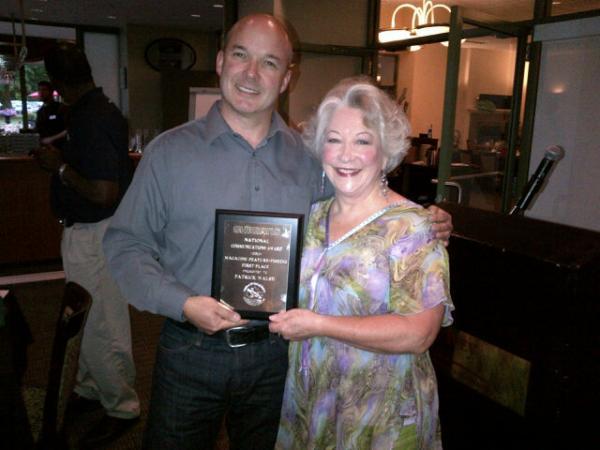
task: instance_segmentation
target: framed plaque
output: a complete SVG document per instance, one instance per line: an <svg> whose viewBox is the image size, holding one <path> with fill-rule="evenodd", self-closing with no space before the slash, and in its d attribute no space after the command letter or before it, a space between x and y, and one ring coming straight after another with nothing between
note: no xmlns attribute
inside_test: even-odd
<svg viewBox="0 0 600 450"><path fill-rule="evenodd" d="M216 210L212 287L212 296L232 307L244 318L253 319L266 319L272 314L295 307L297 303L298 284L302 239L303 215L262 212L220 210Z"/></svg>

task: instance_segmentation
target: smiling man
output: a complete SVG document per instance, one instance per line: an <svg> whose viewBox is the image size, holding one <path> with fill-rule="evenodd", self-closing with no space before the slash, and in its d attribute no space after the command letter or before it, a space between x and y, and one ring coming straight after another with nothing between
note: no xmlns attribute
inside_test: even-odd
<svg viewBox="0 0 600 450"><path fill-rule="evenodd" d="M235 130L247 138L251 145L256 146L266 135L271 124L271 117L279 96L287 89L291 76L290 66L293 56L292 47L287 35L278 22L272 20L264 23L265 32L258 33L254 32L260 21L258 18L241 21L232 29L224 51L220 52L217 57L216 70L220 77L220 86L223 97L221 112L226 122Z"/></svg>
<svg viewBox="0 0 600 450"><path fill-rule="evenodd" d="M166 316L157 352L149 417L143 447L157 449L212 449L224 416L231 448L271 449L275 441L288 362L287 343L278 335L269 333L267 321L245 322L210 296L211 286L215 209L223 209L308 214L311 204L323 196L320 163L309 156L299 135L287 126L275 109L279 95L287 89L291 76L292 46L285 27L273 16L257 14L245 17L236 23L227 36L224 49L217 56L216 69L220 77L222 100L214 104L205 117L163 133L148 146L131 185L113 219L104 241L104 246L112 272L128 301L139 309Z"/></svg>
<svg viewBox="0 0 600 450"><path fill-rule="evenodd" d="M280 336L269 333L267 322L248 323L210 297L215 208L307 214L311 203L321 196L321 166L305 152L299 135L288 128L275 109L279 94L287 88L291 75L292 47L284 26L271 15L251 15L240 20L229 32L224 49L218 54L216 64L222 96L205 117L164 133L149 145L104 241L112 272L129 302L138 308L166 316L157 353L150 410L143 448L209 449L213 446L225 414L231 448L272 448L276 437L287 364L287 344Z"/></svg>

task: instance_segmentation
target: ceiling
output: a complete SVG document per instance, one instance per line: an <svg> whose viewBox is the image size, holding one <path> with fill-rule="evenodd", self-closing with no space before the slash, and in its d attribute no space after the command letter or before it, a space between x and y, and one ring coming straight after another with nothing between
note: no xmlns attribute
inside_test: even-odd
<svg viewBox="0 0 600 450"><path fill-rule="evenodd" d="M224 0L23 0L25 20L68 24L104 26L124 28L128 24L148 25L207 31L214 31L222 28ZM441 0L449 6L458 5L466 8L465 15L475 19L498 19L506 21L518 21L531 19L532 15L534 0ZM563 0L553 2L553 13L559 14L600 9L600 0ZM7 17L13 16L20 18L20 0L0 0L0 15ZM422 0L381 0L382 7L410 3L421 6Z"/></svg>
<svg viewBox="0 0 600 450"><path fill-rule="evenodd" d="M36 22L49 22L73 25L87 25L124 28L127 24L148 25L207 31L214 31L222 29L223 8L224 0L23 0L25 20ZM10 18L12 13L16 18L20 18L20 0L0 0L0 5L8 4L8 9L0 7L1 15Z"/></svg>

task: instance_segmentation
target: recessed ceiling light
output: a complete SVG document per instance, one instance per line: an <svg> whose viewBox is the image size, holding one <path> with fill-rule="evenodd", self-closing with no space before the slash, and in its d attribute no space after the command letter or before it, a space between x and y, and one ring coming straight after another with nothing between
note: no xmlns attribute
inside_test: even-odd
<svg viewBox="0 0 600 450"><path fill-rule="evenodd" d="M225 6L221 4L213 4L213 7L216 8L222 8Z"/></svg>
<svg viewBox="0 0 600 450"><path fill-rule="evenodd" d="M106 16L106 18L112 20L116 20L117 18L117 17L113 15L108 15L110 16Z"/></svg>
<svg viewBox="0 0 600 450"><path fill-rule="evenodd" d="M194 18L199 18L202 16L199 14L191 14L190 16Z"/></svg>
<svg viewBox="0 0 600 450"><path fill-rule="evenodd" d="M559 5L563 2L559 1L554 1L553 0L552 5Z"/></svg>

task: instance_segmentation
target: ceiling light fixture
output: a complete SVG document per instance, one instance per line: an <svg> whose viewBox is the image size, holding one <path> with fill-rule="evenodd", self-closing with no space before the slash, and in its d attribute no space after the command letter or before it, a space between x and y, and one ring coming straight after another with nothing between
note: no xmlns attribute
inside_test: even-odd
<svg viewBox="0 0 600 450"><path fill-rule="evenodd" d="M411 4L402 4L394 9L391 20L391 27L388 29L382 29L378 34L378 39L380 43L396 42L421 37L447 33L449 32L449 27L447 23L435 23L434 11L439 8L443 9L450 13L450 8L443 4L436 4L435 6L431 0L423 0L423 4L421 8L415 6ZM411 28L396 28L396 16L398 12L406 8L413 10Z"/></svg>

